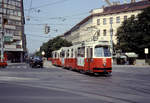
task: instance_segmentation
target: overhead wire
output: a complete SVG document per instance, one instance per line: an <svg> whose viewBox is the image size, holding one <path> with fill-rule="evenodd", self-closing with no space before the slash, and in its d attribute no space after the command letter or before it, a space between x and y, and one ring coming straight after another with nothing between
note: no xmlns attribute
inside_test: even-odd
<svg viewBox="0 0 150 103"><path fill-rule="evenodd" d="M88 12L81 12L83 13L79 13L71 15L60 16L54 17L45 17L47 18L43 17L39 17L37 16L35 17L31 16L31 18L38 18L51 19L60 19L69 18L73 18L73 16L80 16L90 13Z"/></svg>
<svg viewBox="0 0 150 103"><path fill-rule="evenodd" d="M46 24L49 25L62 25L60 26L65 25L74 26L71 24L65 24L61 23L63 24L58 24L46 23L43 23L39 24L24 24L27 25L33 25L37 26L41 25L42 26Z"/></svg>
<svg viewBox="0 0 150 103"><path fill-rule="evenodd" d="M37 35L35 34L31 34L27 33L26 36L35 36L33 37L37 36L36 37L49 38L49 37ZM44 34L44 33L43 32L43 34Z"/></svg>
<svg viewBox="0 0 150 103"><path fill-rule="evenodd" d="M33 7L32 9L43 8L44 7L51 6L57 4L63 3L67 1L70 1L68 0L60 0L50 3L45 4ZM24 9L27 10L29 9Z"/></svg>

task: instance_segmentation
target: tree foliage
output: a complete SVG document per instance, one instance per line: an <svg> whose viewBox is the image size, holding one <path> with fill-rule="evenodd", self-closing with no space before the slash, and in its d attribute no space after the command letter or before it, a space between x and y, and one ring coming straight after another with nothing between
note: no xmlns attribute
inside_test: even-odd
<svg viewBox="0 0 150 103"><path fill-rule="evenodd" d="M50 39L48 42L44 43L43 44L40 48L40 51L36 52L36 55L41 55L41 52L44 51L45 53L45 57L48 57L46 58L51 57L52 57L52 51L60 49L61 47L65 47L72 46L72 43L67 41L67 40L60 38L62 37L57 37L53 39Z"/></svg>
<svg viewBox="0 0 150 103"><path fill-rule="evenodd" d="M122 25L118 28L117 32L116 36L117 34L117 38L118 44L117 42L117 47L123 51L124 52L134 52L138 54L140 58L144 58L145 54L144 55L144 50L145 48L149 48L150 50L150 7L145 9L144 8L143 12L138 15L137 16L137 17L132 16L128 19L124 21Z"/></svg>

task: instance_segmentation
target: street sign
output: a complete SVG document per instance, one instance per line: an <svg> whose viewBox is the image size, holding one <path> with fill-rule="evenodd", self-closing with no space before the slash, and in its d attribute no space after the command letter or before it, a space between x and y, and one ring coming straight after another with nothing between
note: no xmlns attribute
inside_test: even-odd
<svg viewBox="0 0 150 103"><path fill-rule="evenodd" d="M145 48L145 54L148 54L149 52L148 48Z"/></svg>
<svg viewBox="0 0 150 103"><path fill-rule="evenodd" d="M9 42L13 41L13 37L11 36L4 36L4 40L5 42Z"/></svg>

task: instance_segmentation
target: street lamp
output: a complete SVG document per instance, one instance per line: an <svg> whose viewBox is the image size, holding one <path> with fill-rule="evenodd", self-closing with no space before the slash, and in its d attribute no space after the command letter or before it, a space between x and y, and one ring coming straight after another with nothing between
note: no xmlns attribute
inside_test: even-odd
<svg viewBox="0 0 150 103"><path fill-rule="evenodd" d="M45 54L44 50L43 52L42 50L42 56L46 55Z"/></svg>
<svg viewBox="0 0 150 103"><path fill-rule="evenodd" d="M145 48L145 52L144 50L146 57L146 62L148 58L147 56L149 52L149 49L147 48Z"/></svg>

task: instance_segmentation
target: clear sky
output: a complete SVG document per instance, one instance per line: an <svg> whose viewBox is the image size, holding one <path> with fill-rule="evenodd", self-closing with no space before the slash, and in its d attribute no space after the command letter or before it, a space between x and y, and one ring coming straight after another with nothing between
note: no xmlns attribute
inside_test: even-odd
<svg viewBox="0 0 150 103"><path fill-rule="evenodd" d="M29 52L32 53L39 49L42 44L52 38L62 34L67 31L71 28L78 23L87 16L90 15L89 11L95 8L100 8L104 5L108 5L102 0L24 0L24 6L26 23L25 26L25 32L27 40L27 47ZM50 26L51 30L49 34L44 34L44 28L45 24L47 24ZM26 20L29 18L31 20Z"/></svg>

